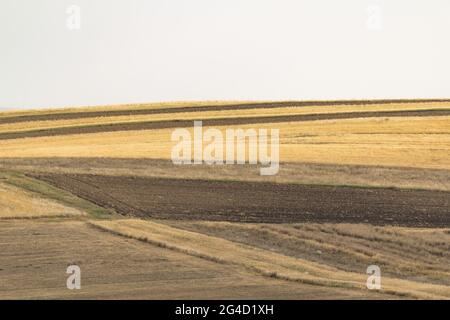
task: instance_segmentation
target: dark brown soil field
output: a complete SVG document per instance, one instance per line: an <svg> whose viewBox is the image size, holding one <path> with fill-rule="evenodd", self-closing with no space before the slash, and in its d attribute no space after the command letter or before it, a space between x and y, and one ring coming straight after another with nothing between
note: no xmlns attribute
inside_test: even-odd
<svg viewBox="0 0 450 320"><path fill-rule="evenodd" d="M450 116L450 109L431 109L429 110L411 110L393 111L336 113L320 114L277 116L248 117L208 119L203 121L203 126L212 126L243 125L267 123L295 122L304 121L329 120L361 118L390 117L413 117L436 116ZM88 125L35 130L15 132L8 132L0 133L0 140L34 137L80 134L103 132L130 131L137 130L164 129L170 128L191 127L194 120L165 120L163 121L153 121L126 123L117 123L97 125Z"/></svg>
<svg viewBox="0 0 450 320"><path fill-rule="evenodd" d="M68 119L79 119L92 117L111 116L127 116L153 114L161 114L181 112L217 111L228 110L263 109L264 108L280 108L292 106L298 107L317 106L361 105L390 104L397 103L427 103L450 102L450 100L442 99L436 99L432 100L353 100L331 101L285 101L266 103L244 103L220 105L192 106L188 107L152 108L146 109L124 110L93 111L79 112L67 112L32 115L23 115L0 118L0 124L7 123L13 123L33 121L57 120Z"/></svg>
<svg viewBox="0 0 450 320"><path fill-rule="evenodd" d="M145 177L121 177L81 174L32 174L32 176L64 189L104 207L111 208L124 215L146 218L200 220L281 223L300 222L333 223L365 223L377 225L386 225L416 227L450 227L450 193L437 191L404 190L396 189L337 187L270 183L168 179Z"/></svg>

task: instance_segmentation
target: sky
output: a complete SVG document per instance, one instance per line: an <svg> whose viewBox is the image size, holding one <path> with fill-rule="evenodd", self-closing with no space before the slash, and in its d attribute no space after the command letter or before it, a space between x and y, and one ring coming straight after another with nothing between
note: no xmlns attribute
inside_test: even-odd
<svg viewBox="0 0 450 320"><path fill-rule="evenodd" d="M275 100L421 98L450 98L450 1L444 0L170 0L0 0L0 109L39 108L170 101L215 100Z"/></svg>

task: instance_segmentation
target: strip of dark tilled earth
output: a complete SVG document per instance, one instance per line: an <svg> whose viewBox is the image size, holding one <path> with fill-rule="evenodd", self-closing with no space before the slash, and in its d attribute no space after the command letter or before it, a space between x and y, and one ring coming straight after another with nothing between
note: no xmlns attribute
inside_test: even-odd
<svg viewBox="0 0 450 320"><path fill-rule="evenodd" d="M113 209L126 216L134 216L144 218L202 220L274 223L308 222L323 223L365 223L377 225L386 225L416 227L450 227L450 193L437 191L319 186L254 182L245 182L169 179L145 177L120 177L82 174L30 174L35 178L40 179L104 207Z"/></svg>

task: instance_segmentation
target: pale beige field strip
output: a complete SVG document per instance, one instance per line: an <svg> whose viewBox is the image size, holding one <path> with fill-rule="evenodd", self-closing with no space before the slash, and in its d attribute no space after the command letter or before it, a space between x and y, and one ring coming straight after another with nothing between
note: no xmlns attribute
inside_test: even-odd
<svg viewBox="0 0 450 320"><path fill-rule="evenodd" d="M368 275L344 271L328 266L309 261L286 256L265 250L198 233L182 230L154 222L131 219L103 221L90 221L92 225L119 235L141 240L153 244L221 263L226 263L240 266L268 276L293 281L324 286L353 288L364 290ZM428 284L382 277L382 292L414 298L437 299L450 299L450 287L440 285Z"/></svg>

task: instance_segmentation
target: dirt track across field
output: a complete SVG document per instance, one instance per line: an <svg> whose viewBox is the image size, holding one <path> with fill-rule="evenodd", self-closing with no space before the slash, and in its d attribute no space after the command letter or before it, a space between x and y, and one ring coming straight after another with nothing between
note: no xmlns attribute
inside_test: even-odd
<svg viewBox="0 0 450 320"><path fill-rule="evenodd" d="M387 225L417 227L449 227L450 207L450 192L368 188L359 188L249 182L168 179L145 177L121 177L81 174L33 174L32 176L64 189L104 207L111 208L124 215L146 218L252 222L280 223L303 222L334 223L365 223L377 225Z"/></svg>
<svg viewBox="0 0 450 320"><path fill-rule="evenodd" d="M450 100L442 99L435 99L433 100L353 100L331 101L284 101L274 102L252 103L243 103L219 105L190 106L188 107L168 107L124 110L93 111L77 112L68 112L28 115L22 115L0 118L0 124L7 123L13 123L33 121L62 120L88 118L93 117L118 116L125 116L172 113L183 112L217 111L232 110L258 109L271 108L280 108L293 106L297 107L318 106L363 105L415 103L431 103L450 102Z"/></svg>
<svg viewBox="0 0 450 320"><path fill-rule="evenodd" d="M413 110L391 111L363 112L334 113L324 114L293 115L281 116L245 117L208 119L203 121L203 126L220 126L243 125L269 123L296 122L305 121L328 120L363 118L390 117L413 117L436 116L450 116L450 109L432 109L428 110ZM25 131L0 133L0 140L35 137L93 133L142 130L160 129L190 127L193 127L193 120L165 120L163 121L153 121L125 123L117 123L97 125L91 125L45 129Z"/></svg>

